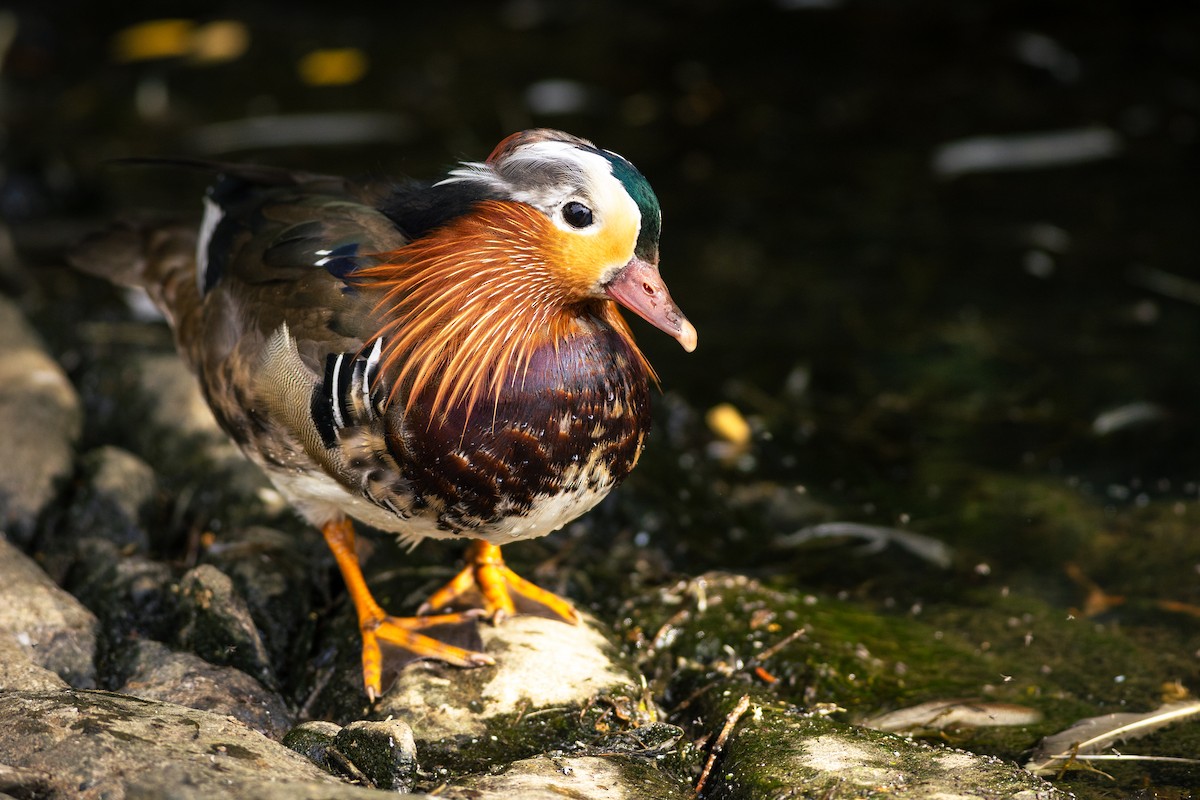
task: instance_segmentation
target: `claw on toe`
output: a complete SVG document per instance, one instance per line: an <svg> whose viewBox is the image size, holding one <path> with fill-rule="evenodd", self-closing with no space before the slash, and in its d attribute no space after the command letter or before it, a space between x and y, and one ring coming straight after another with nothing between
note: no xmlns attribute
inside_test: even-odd
<svg viewBox="0 0 1200 800"><path fill-rule="evenodd" d="M367 693L373 702L381 693L384 665L383 646L399 651L399 657L394 663L402 664L414 660L425 658L437 660L461 667L474 667L495 664L494 659L487 654L450 644L421 632L430 628L473 623L476 615L455 613L451 614L411 617L394 617L385 615L377 619L369 619L361 624L363 675Z"/></svg>

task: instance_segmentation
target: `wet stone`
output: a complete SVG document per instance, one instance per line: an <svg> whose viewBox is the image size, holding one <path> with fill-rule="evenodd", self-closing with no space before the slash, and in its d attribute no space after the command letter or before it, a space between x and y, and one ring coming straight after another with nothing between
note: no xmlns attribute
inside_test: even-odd
<svg viewBox="0 0 1200 800"><path fill-rule="evenodd" d="M17 797L71 798L75 800L194 799L217 800L308 798L331 800L379 797L378 793L347 785L316 767L302 756L223 715L105 692L68 690L56 692L12 692L0 694L0 748L1 780L15 786Z"/></svg>
<svg viewBox="0 0 1200 800"><path fill-rule="evenodd" d="M131 547L138 552L145 552L149 545L148 524L158 499L158 483L153 469L140 458L120 448L107 446L87 452L81 459L82 487L73 498L66 516L66 526L76 534L103 538L123 548Z"/></svg>
<svg viewBox="0 0 1200 800"><path fill-rule="evenodd" d="M213 665L190 653L174 652L160 642L142 641L136 644L129 677L119 692L140 698L161 701L230 716L238 720L251 729L277 740L282 738L294 721L282 698L277 694L268 690L252 677L232 667Z"/></svg>
<svg viewBox="0 0 1200 800"><path fill-rule="evenodd" d="M708 797L724 800L757 800L802 786L812 795L835 800L858 798L870 791L898 798L1015 798L1019 800L1049 800L1069 797L1013 763L804 715L775 703L753 703L724 746Z"/></svg>
<svg viewBox="0 0 1200 800"><path fill-rule="evenodd" d="M416 746L411 728L401 720L389 719L378 721L358 721L350 723L338 732L333 744L337 752L349 760L376 788L394 791L405 791L410 790L418 768Z"/></svg>
<svg viewBox="0 0 1200 800"><path fill-rule="evenodd" d="M592 800L683 800L690 797L689 787L664 775L644 760L624 756L608 757L593 756L571 757L539 756L512 763L499 774L475 776L457 781L439 796L454 800L504 800L518 797L524 800L560 800L565 797L588 798Z"/></svg>
<svg viewBox="0 0 1200 800"><path fill-rule="evenodd" d="M517 616L498 625L480 625L485 650L496 659L496 664L467 670L427 661L409 665L373 711L376 716L402 718L412 726L424 772L443 776L492 771L497 765L553 751L581 755L591 744L651 721L652 711L644 707L644 691L638 675L619 659L615 648L594 621L586 617L579 626L533 616Z"/></svg>
<svg viewBox="0 0 1200 800"><path fill-rule="evenodd" d="M14 635L7 633L0 633L0 692L11 691L40 691L67 688L67 683L55 673L37 664L28 649L21 646Z"/></svg>
<svg viewBox="0 0 1200 800"><path fill-rule="evenodd" d="M179 584L180 610L183 623L178 636L180 645L212 663L234 666L272 687L276 683L267 652L258 629L244 600L229 577L211 565L200 565L185 574Z"/></svg>
<svg viewBox="0 0 1200 800"><path fill-rule="evenodd" d="M135 403L145 414L129 432L138 452L146 454L152 463L169 466L172 475L181 476L192 474L201 469L222 474L222 491L242 490L246 497L269 484L261 471L247 460L217 424L201 392L197 380L178 356L168 353L137 353L125 359L133 375L133 386L128 389L135 398Z"/></svg>
<svg viewBox="0 0 1200 800"><path fill-rule="evenodd" d="M342 727L334 723L321 720L312 720L297 725L287 732L282 741L285 746L303 755L316 765L327 771L335 771L330 761L329 751Z"/></svg>
<svg viewBox="0 0 1200 800"><path fill-rule="evenodd" d="M116 544L104 539L84 538L75 543L73 564L63 585L100 618L102 641L116 646L130 637L164 639L172 635L176 627L176 595L172 588L174 582L171 569L165 564L140 555L124 553Z"/></svg>
<svg viewBox="0 0 1200 800"><path fill-rule="evenodd" d="M637 695L635 675L617 660L615 648L588 618L576 625L530 616L519 616L503 621L500 626L480 625L485 651L496 659L496 664L467 671L425 661L407 667L389 692L381 699L377 711L382 715L392 714L409 720L419 741L464 735L477 736L486 733L491 719L550 708L583 707L600 694L618 686Z"/></svg>
<svg viewBox="0 0 1200 800"><path fill-rule="evenodd" d="M34 533L39 516L57 496L60 484L70 477L74 467L74 449L82 428L82 410L79 398L60 366L48 355L41 341L12 302L0 296L0 454L0 529L19 542L28 544Z"/></svg>
<svg viewBox="0 0 1200 800"><path fill-rule="evenodd" d="M297 661L295 653L307 654L312 635L311 604L314 563L320 563L308 550L310 543L295 535L261 526L253 526L221 537L207 549L203 558L230 577L257 624L273 663L286 670Z"/></svg>
<svg viewBox="0 0 1200 800"><path fill-rule="evenodd" d="M37 564L8 541L0 537L0 634L9 636L29 655L34 663L57 674L70 685L82 687L94 686L96 679L94 661L96 649L97 618L74 598L55 585Z"/></svg>

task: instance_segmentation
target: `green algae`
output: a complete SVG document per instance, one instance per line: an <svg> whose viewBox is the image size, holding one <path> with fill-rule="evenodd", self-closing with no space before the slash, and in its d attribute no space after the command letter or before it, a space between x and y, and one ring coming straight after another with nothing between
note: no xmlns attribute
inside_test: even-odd
<svg viewBox="0 0 1200 800"><path fill-rule="evenodd" d="M713 574L673 587L656 598L644 596L629 603L627 633L649 674L665 687L680 679L680 664L690 675L735 678L763 683L784 699L805 704L832 703L859 712L910 699L918 693L960 696L999 680L995 670L979 663L969 642L941 633L922 622L903 615L886 616L840 600L780 592L739 576Z"/></svg>
<svg viewBox="0 0 1200 800"><path fill-rule="evenodd" d="M808 797L850 798L921 797L941 791L948 785L961 785L963 796L989 798L1055 797L1053 790L1012 765L998 760L977 759L943 747L933 747L862 728L847 727L820 716L802 714L776 704L752 704L750 713L727 745L717 769L718 778L704 797L708 800L741 800L794 797L800 786Z"/></svg>
<svg viewBox="0 0 1200 800"><path fill-rule="evenodd" d="M676 585L661 593L644 595L627 604L626 634L671 719L696 734L711 733L732 700L748 692L760 708L782 709L781 713L819 715L842 732L880 712L934 700L969 697L973 702L1016 704L1040 713L1040 721L1008 726L957 726L918 733L935 742L1016 762L1044 736L1064 729L1080 718L1120 710L1156 708L1166 686L1184 665L1177 657L1164 660L1125 635L1119 627L1077 617L1029 597L1012 595L1001 587L975 590L974 605L931 606L915 614L884 614L836 599L776 591L743 577L714 574ZM1170 753L1196 738L1181 726Z"/></svg>
<svg viewBox="0 0 1200 800"><path fill-rule="evenodd" d="M682 781L691 774L697 756L680 727L639 717L625 720L613 713L613 704L636 704L640 699L628 697L628 687L614 687L613 691L602 694L583 708L557 708L537 709L527 713L503 714L488 718L483 733L431 739L416 737L422 771L433 775L436 782L493 771L500 765L542 754L566 756L621 756L644 761Z"/></svg>

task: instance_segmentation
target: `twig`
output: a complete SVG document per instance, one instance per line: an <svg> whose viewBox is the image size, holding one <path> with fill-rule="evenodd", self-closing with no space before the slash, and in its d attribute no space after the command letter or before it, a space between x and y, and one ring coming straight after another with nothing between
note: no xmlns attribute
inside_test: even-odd
<svg viewBox="0 0 1200 800"><path fill-rule="evenodd" d="M675 705L671 711L672 716L677 715L688 707L693 702L702 695L718 685L718 682L712 682L692 692L689 696L679 703Z"/></svg>
<svg viewBox="0 0 1200 800"><path fill-rule="evenodd" d="M547 707L528 712L529 713L522 713L522 718L529 719L570 710L570 707L566 706L560 707Z"/></svg>
<svg viewBox="0 0 1200 800"><path fill-rule="evenodd" d="M1024 765L1027 770L1040 776L1065 770L1085 756L1092 756L1118 742L1141 738L1172 724L1200 716L1200 701L1183 701L1164 704L1151 712L1141 713L1120 712L1081 720L1066 730L1043 739L1035 750L1031 760Z"/></svg>
<svg viewBox="0 0 1200 800"><path fill-rule="evenodd" d="M711 747L709 755L698 781L692 793L693 798L699 797L717 760L727 741L741 717L748 710L750 703L750 695L743 695L726 719L725 723L716 740Z"/></svg>
<svg viewBox="0 0 1200 800"><path fill-rule="evenodd" d="M807 633L807 628L803 626L794 631L775 644L758 653L753 660L761 664L762 662L775 655L789 644Z"/></svg>
<svg viewBox="0 0 1200 800"><path fill-rule="evenodd" d="M375 788L374 782L366 775L344 754L337 747L327 747L326 754L327 760L336 770L340 771L353 782L368 787Z"/></svg>
<svg viewBox="0 0 1200 800"><path fill-rule="evenodd" d="M312 718L311 708L317 700L319 695L325 688L333 676L335 671L333 667L317 672L317 677L312 690L301 707L300 712L301 718L306 719Z"/></svg>
<svg viewBox="0 0 1200 800"><path fill-rule="evenodd" d="M522 703L517 717L511 725L514 728L519 725L521 721L525 716L530 704L529 700L525 699Z"/></svg>

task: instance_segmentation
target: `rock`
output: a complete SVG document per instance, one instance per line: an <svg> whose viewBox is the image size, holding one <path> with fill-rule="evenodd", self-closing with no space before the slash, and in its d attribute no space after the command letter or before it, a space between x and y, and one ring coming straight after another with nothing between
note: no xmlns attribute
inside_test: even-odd
<svg viewBox="0 0 1200 800"><path fill-rule="evenodd" d="M12 692L0 694L0 717L6 721L0 733L0 788L18 797L75 798L82 800L238 800L245 798L317 800L366 800L380 797L379 793L341 783L302 756L222 715L105 692L71 690L56 692Z"/></svg>
<svg viewBox="0 0 1200 800"><path fill-rule="evenodd" d="M285 746L303 755L316 765L327 771L334 771L329 755L329 751L342 727L332 722L320 720L311 720L298 725L287 732L282 741Z"/></svg>
<svg viewBox="0 0 1200 800"><path fill-rule="evenodd" d="M198 382L187 366L177 355L168 353L141 353L135 360L136 379L141 395L152 400L149 423L158 429L172 431L180 437L199 441L212 456L241 457L236 448L217 424L200 390Z"/></svg>
<svg viewBox="0 0 1200 800"><path fill-rule="evenodd" d="M21 543L28 544L32 537L38 517L57 496L58 486L73 472L74 450L82 428L82 410L79 398L60 366L48 355L40 339L27 323L19 309L9 300L0 297L0 451L4 456L0 461L0 529Z"/></svg>
<svg viewBox="0 0 1200 800"><path fill-rule="evenodd" d="M28 650L17 643L16 637L8 633L0 633L0 692L11 691L41 691L67 688L68 684L55 673L37 664ZM4 785L1 776L0 786Z"/></svg>
<svg viewBox="0 0 1200 800"><path fill-rule="evenodd" d="M412 730L405 722L393 719L377 721L358 721L350 723L338 732L333 744L337 752L349 759L358 770L369 779L376 788L394 791L406 791L411 789L418 768L416 746Z"/></svg>
<svg viewBox="0 0 1200 800"><path fill-rule="evenodd" d="M115 544L107 540L89 537L79 540L75 545L74 563L63 584L101 619L102 640L115 648L131 637L162 640L172 637L176 630L177 602L172 571L167 564L139 555L123 553Z"/></svg>
<svg viewBox="0 0 1200 800"><path fill-rule="evenodd" d="M307 538L261 526L254 526L218 537L203 554L204 561L214 565L231 578L239 594L243 597L282 680L286 681L292 670L300 671L302 661L310 652L314 625L311 613L315 566L323 561L314 557L310 549L320 540L315 534Z"/></svg>
<svg viewBox="0 0 1200 800"><path fill-rule="evenodd" d="M590 757L648 767L618 781L621 794L593 794L612 784L614 773L597 774L595 787L583 776L570 783L579 796L674 798L676 793L633 793L633 785L676 786L678 776L692 769L695 753L680 743L683 730L655 720L639 676L623 661L596 621L586 617L579 626L532 616L517 616L498 625L480 625L484 649L496 658L496 665L465 670L434 662L410 663L369 714L406 721L412 728L423 776L434 775L434 787L445 781L456 787L464 774L490 775L511 762L549 753L567 760ZM367 772L360 758L352 756L343 745L344 731L331 747L325 731L289 733L289 744L314 754L316 761L348 774L337 762L340 755L353 759L355 768ZM356 697L340 711L328 710L329 688L315 713L340 719L354 716L362 702L361 677L356 652L340 654L333 683L351 686ZM539 763L529 779L549 793L557 786ZM484 789L470 781L461 784L464 792ZM523 785L517 779L524 767L513 773L514 786ZM519 791L508 796L527 796Z"/></svg>
<svg viewBox="0 0 1200 800"><path fill-rule="evenodd" d="M244 489L247 496L269 484L262 472L247 460L217 424L193 374L178 356L170 353L138 353L129 360L134 383L130 390L137 396L137 407L144 408L146 416L132 432L139 452L147 454L151 462L172 465L171 474L194 476L204 471L226 473L227 480L221 480L223 490Z"/></svg>
<svg viewBox="0 0 1200 800"><path fill-rule="evenodd" d="M452 800L504 800L518 797L522 800L560 800L565 797L588 798L592 800L683 800L690 797L689 787L664 775L646 761L630 757L602 757L598 756L568 757L539 756L512 763L499 774L475 776L456 781L438 796Z"/></svg>
<svg viewBox="0 0 1200 800"><path fill-rule="evenodd" d="M653 682L662 684L668 711L691 722L690 735L707 740L706 775L701 797L725 800L788 796L802 789L804 796L848 800L877 792L899 798L1055 798L1068 796L1011 763L863 728L828 717L857 702L873 702L870 692L890 697L908 690L927 670L942 690L985 677L996 668L948 637L939 637L916 621L876 616L852 605L775 591L742 576L713 573L629 600L626 606L629 639L638 645ZM805 707L787 700L793 690Z"/></svg>
<svg viewBox="0 0 1200 800"><path fill-rule="evenodd" d="M270 686L276 685L274 673L262 638L245 602L229 577L211 565L200 565L184 575L179 584L180 608L183 623L178 636L180 645L212 663L234 666Z"/></svg>
<svg viewBox="0 0 1200 800"><path fill-rule="evenodd" d="M155 469L159 484L168 490L179 489L175 510L191 519L219 518L222 524L236 524L251 514L261 521L266 496L271 514L280 511L283 505L262 472L246 458L217 424L192 373L176 354L165 351L164 331L139 326L129 330L100 326L101 334L91 336L91 358L78 373L89 405L89 431L101 441L116 444L137 454ZM159 526L160 536L178 534L169 526ZM155 545L166 551L171 541L155 541Z"/></svg>
<svg viewBox="0 0 1200 800"><path fill-rule="evenodd" d="M252 677L232 667L213 665L190 653L174 652L159 642L141 641L136 644L130 675L119 692L144 699L156 700L230 716L238 720L251 729L277 740L283 737L294 721L282 698L265 688Z"/></svg>
<svg viewBox="0 0 1200 800"><path fill-rule="evenodd" d="M96 678L94 662L96 650L97 618L76 600L53 583L37 564L4 539L0 537L0 633L9 635L29 654L34 663L57 674L70 685L81 687L94 687Z"/></svg>
<svg viewBox="0 0 1200 800"><path fill-rule="evenodd" d="M35 770L18 769L4 764L0 764L0 797L4 800L25 800L25 798L37 798L50 797L52 790L52 780L49 774Z"/></svg>
<svg viewBox="0 0 1200 800"><path fill-rule="evenodd" d="M712 774L713 790L704 796L729 800L752 800L776 796L801 786L810 796L841 800L877 793L896 798L928 798L937 797L1032 800L1070 797L1013 763L840 723L815 715L807 715L773 701L751 703L728 737Z"/></svg>
<svg viewBox="0 0 1200 800"><path fill-rule="evenodd" d="M616 649L589 617L577 626L532 616L519 616L503 621L499 626L481 625L484 649L496 658L496 665L464 670L433 662L409 664L375 709L373 714L403 719L412 726L423 771L439 775L494 771L496 765L549 752L588 755L587 749L620 732L653 722L654 709L646 705L641 678L619 659Z"/></svg>
<svg viewBox="0 0 1200 800"><path fill-rule="evenodd" d="M148 785L136 784L132 786L126 800L203 800L231 798L252 798L256 800L404 800L408 798L412 800L427 800L427 795L384 793L374 790L344 785L332 785L280 783L264 779L256 782L248 781L236 788L239 793L215 794L210 789L181 785L165 786L157 782Z"/></svg>
<svg viewBox="0 0 1200 800"><path fill-rule="evenodd" d="M396 683L379 702L378 713L407 719L419 740L432 740L458 736L483 736L496 718L523 716L549 708L579 708L613 689L636 695L640 693L637 676L618 662L615 647L600 633L591 619L576 625L530 616L520 616L505 620L500 626L483 625L481 629L485 651L496 658L496 665L465 671L425 661L404 669Z"/></svg>
<svg viewBox="0 0 1200 800"><path fill-rule="evenodd" d="M157 521L159 500L157 479L151 467L135 455L116 447L105 446L92 450L82 457L73 490L63 504L50 510L46 515L36 543L41 563L56 582L64 583L68 572L89 554L81 553L81 545L85 540L109 542L124 555L145 554L152 545L148 531L165 529ZM85 562L84 571L91 571L94 565Z"/></svg>
<svg viewBox="0 0 1200 800"><path fill-rule="evenodd" d="M86 453L81 459L82 487L75 494L66 515L66 527L75 534L103 538L123 548L132 547L135 551L144 553L149 547L148 524L158 498L157 478L152 468L138 457L117 447L105 446Z"/></svg>

